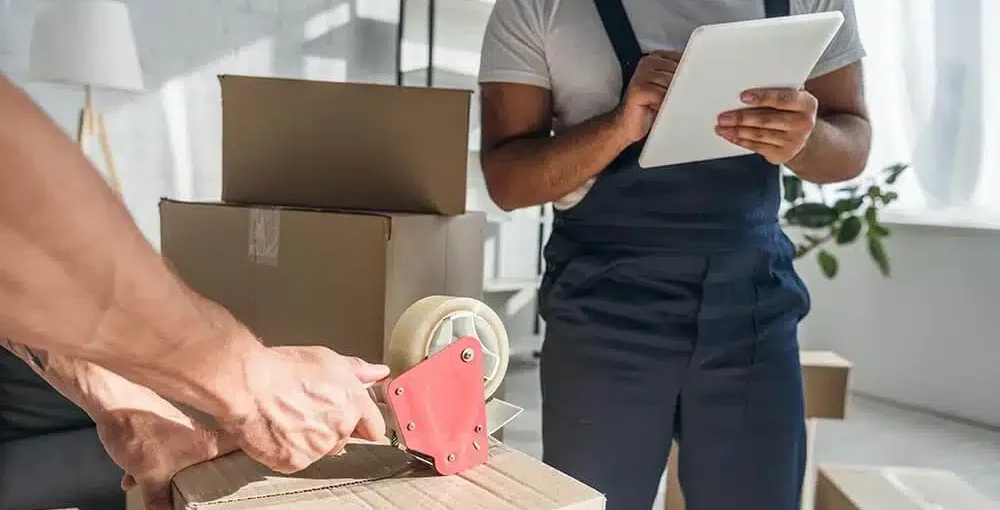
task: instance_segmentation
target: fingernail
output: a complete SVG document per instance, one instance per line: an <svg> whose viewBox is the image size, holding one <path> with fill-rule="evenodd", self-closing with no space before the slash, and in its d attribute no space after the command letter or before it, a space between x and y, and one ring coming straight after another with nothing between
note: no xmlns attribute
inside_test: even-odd
<svg viewBox="0 0 1000 510"><path fill-rule="evenodd" d="M741 96L742 101L752 104L758 102L758 97L755 93L751 92L744 92Z"/></svg>
<svg viewBox="0 0 1000 510"><path fill-rule="evenodd" d="M735 116L727 113L719 116L718 122L719 120L719 125L724 126L731 126L735 125L736 121Z"/></svg>

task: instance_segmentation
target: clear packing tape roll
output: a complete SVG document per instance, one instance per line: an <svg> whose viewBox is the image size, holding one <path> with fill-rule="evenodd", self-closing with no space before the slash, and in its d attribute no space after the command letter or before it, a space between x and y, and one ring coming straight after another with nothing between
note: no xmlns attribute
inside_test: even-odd
<svg viewBox="0 0 1000 510"><path fill-rule="evenodd" d="M391 333L385 361L390 368L393 376L399 375L452 343L460 337L472 337L479 341L483 354L483 368L484 398L490 400L502 384L509 362L510 348L508 335L498 315L484 303L470 298L443 296L430 296L415 302L401 315Z"/></svg>

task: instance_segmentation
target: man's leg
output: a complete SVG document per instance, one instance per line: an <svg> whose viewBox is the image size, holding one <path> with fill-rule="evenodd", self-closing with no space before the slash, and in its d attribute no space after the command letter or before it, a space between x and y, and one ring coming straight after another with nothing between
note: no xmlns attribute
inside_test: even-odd
<svg viewBox="0 0 1000 510"><path fill-rule="evenodd" d="M700 313L699 332L691 368L680 398L680 480L688 510L798 510L805 463L804 403L796 331L799 319L808 301L786 275L778 276L768 270L754 281L736 267L729 267L732 261L723 259L710 268L705 285L705 301Z"/></svg>
<svg viewBox="0 0 1000 510"><path fill-rule="evenodd" d="M541 369L544 461L607 495L607 510L650 510L666 463L671 441L677 394L688 364L698 305L695 294L702 275L696 266L687 280L666 282L650 275L645 269L645 260L606 265L575 263L573 283L557 285L547 301L546 338L542 348Z"/></svg>

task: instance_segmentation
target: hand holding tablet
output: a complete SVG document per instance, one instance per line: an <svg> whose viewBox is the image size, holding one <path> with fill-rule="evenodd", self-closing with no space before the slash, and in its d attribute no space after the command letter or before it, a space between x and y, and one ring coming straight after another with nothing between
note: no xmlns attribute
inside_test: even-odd
<svg viewBox="0 0 1000 510"><path fill-rule="evenodd" d="M801 149L815 121L816 99L801 89L812 70L844 21L840 11L707 25L696 29L670 78L670 82L639 158L639 166L648 168L750 154L758 151L773 163L784 163Z"/></svg>
<svg viewBox="0 0 1000 510"><path fill-rule="evenodd" d="M814 96L805 90L785 88L747 90L741 95L741 99L748 107L722 113L717 120L716 134L732 143L762 155L772 164L784 164L796 156L804 147L816 123L818 102Z"/></svg>

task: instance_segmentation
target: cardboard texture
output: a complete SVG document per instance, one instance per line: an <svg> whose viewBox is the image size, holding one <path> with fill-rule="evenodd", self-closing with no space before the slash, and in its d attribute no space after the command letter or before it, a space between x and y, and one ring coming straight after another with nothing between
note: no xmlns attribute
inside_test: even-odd
<svg viewBox="0 0 1000 510"><path fill-rule="evenodd" d="M803 373L803 385L805 397L807 438L807 458L806 475L803 486L802 510L812 510L816 471L813 464L813 454L818 419L835 419L840 420L845 418L848 401L850 371L852 367L851 362L833 352L825 351L800 351L800 357ZM678 457L679 445L674 441L668 461L665 510L685 510L685 504L678 477Z"/></svg>
<svg viewBox="0 0 1000 510"><path fill-rule="evenodd" d="M603 510L606 501L600 493L524 454L497 443L492 446L488 463L457 475L445 477L435 475L429 468L398 449L386 444L350 444L343 454L323 459L296 475L282 475L271 471L239 452L186 469L172 479L173 510L317 510L321 509L396 510L433 508L444 510ZM128 510L142 510L142 503L131 500Z"/></svg>
<svg viewBox="0 0 1000 510"><path fill-rule="evenodd" d="M468 143L471 91L242 76L221 76L223 132L222 177L222 200L228 202L393 211L450 215L460 215L466 211Z"/></svg>
<svg viewBox="0 0 1000 510"><path fill-rule="evenodd" d="M821 466L819 473L815 510L995 510L1000 508L1000 503L990 500L953 473L940 470L912 468L861 466Z"/></svg>
<svg viewBox="0 0 1000 510"><path fill-rule="evenodd" d="M407 307L424 296L441 294L482 299L482 279L484 215L475 213L452 217L395 213L344 212L284 207L256 207L228 204L179 202L165 199L160 202L162 253L182 279L196 291L228 308L237 318L247 324L268 345L325 345L343 354L380 362L393 325Z"/></svg>

